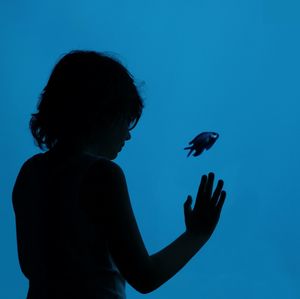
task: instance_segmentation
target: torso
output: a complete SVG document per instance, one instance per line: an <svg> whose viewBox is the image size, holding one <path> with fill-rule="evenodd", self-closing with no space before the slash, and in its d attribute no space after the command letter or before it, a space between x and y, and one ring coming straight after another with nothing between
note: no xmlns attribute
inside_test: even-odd
<svg viewBox="0 0 300 299"><path fill-rule="evenodd" d="M37 217L41 214L44 214L49 208L49 204L55 201L60 202L62 197L67 198L69 195L72 196L72 189L78 188L77 184L71 183L80 181L84 171L98 158L94 156L86 155L67 156L60 153L59 154L48 151L48 152L35 155L28 159L23 165L22 170L19 174L13 191L14 195L13 202L18 211L19 218L28 219L27 224L27 229L21 237L24 238L18 242L20 263L24 275L28 278L28 270L30 266L26 257L27 253L25 249L32 245L33 240L31 240L28 231L35 229L39 224L38 222L44 220ZM49 202L47 206L40 204L42 198L45 203ZM23 227L20 224L19 229L21 235ZM30 219L32 222L28 223Z"/></svg>
<svg viewBox="0 0 300 299"><path fill-rule="evenodd" d="M72 200L78 191L80 181L87 170L96 160L107 158L92 156L87 154L75 155L65 155L60 153L46 152L48 153L35 155L24 163L24 170L17 179L17 183L14 190L14 198L17 202L13 207L17 207L18 219L23 222L17 226L18 236L18 246L19 258L22 271L28 279L32 279L30 272L38 273L35 280L38 281L45 269L50 265L55 263L59 259L59 272L50 272L62 274L63 269L69 269L71 264L69 263L63 266L65 260L55 256L54 262L47 263L47 267L43 266L44 262L48 257L52 257L56 247L50 247L56 245L57 239L65 241L65 236L69 236L71 230L70 242L76 239L76 232L80 232L81 224L83 224L84 229L84 233L80 233L80 244L88 244L80 250L86 251L84 262L82 268L85 274L83 277L90 275L91 279L98 276L98 272L103 276L103 280L99 279L98 285L101 285L100 280L105 285L111 285L112 291L115 287L115 281L119 281L123 284L120 275L111 263L105 248L101 235L89 221L85 215L81 213L77 216L78 206L72 204L67 200ZM60 205L61 214L68 213L68 221L64 223L64 218L57 218L57 205ZM108 273L108 278L107 283L105 278L101 273ZM59 232L60 239L56 236L54 232ZM50 243L51 235L55 241ZM66 272L71 274L72 270L66 270ZM46 254L47 258L45 258L44 251L48 251ZM103 271L99 271L100 268L108 270Z"/></svg>

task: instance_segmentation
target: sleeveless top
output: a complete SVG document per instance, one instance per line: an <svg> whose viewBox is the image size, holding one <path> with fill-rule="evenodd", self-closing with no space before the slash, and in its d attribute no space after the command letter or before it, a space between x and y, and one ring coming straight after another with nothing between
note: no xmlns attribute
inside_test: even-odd
<svg viewBox="0 0 300 299"><path fill-rule="evenodd" d="M95 160L104 158L85 154L75 159L71 159L51 153L51 150L45 153L35 155L29 159L29 172L21 180L18 175L13 191L13 206L15 214L19 260L22 272L29 280L29 287L27 299L56 299L60 298L69 299L125 299L125 281L114 262L107 245L104 231L96 227L82 203L84 199L79 196L81 183L85 173Z"/></svg>

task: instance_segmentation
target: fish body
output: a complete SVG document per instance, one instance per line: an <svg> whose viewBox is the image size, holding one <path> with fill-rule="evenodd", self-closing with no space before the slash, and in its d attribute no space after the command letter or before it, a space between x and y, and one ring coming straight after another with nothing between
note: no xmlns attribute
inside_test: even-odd
<svg viewBox="0 0 300 299"><path fill-rule="evenodd" d="M205 149L207 150L211 148L214 143L215 143L219 136L219 134L215 132L203 132L198 135L191 141L189 143L191 146L184 148L186 150L190 149L190 151L187 156L188 157L190 156L193 150L195 150L195 153L192 155L195 157L200 155Z"/></svg>

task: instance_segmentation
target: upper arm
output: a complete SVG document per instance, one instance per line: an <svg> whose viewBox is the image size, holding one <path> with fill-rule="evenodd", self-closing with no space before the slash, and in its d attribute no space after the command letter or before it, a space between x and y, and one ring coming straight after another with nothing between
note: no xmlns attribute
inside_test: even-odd
<svg viewBox="0 0 300 299"><path fill-rule="evenodd" d="M15 181L12 192L12 204L15 216L16 233L17 243L17 249L20 267L24 275L28 278L30 272L31 260L30 260L32 248L34 241L32 238L33 234L28 232L34 231L34 221L33 223L34 216L30 213L34 213L34 205L30 198L26 198L25 196L34 192L34 183L31 177L33 177L31 170L31 159L28 159L21 167Z"/></svg>
<svg viewBox="0 0 300 299"><path fill-rule="evenodd" d="M90 173L91 192L89 198L93 201L91 206L93 213L95 222L102 226L101 230L104 229L107 239L109 248L112 256L119 270L130 285L138 291L143 293L147 291L151 272L151 264L149 255L145 246L137 224L131 204L126 181L125 176L121 168L114 162L107 160L96 161ZM100 217L104 218L101 221Z"/></svg>

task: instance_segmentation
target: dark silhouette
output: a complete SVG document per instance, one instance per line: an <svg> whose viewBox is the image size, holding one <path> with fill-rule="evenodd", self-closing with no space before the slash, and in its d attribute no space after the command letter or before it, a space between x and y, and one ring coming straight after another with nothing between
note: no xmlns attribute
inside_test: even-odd
<svg viewBox="0 0 300 299"><path fill-rule="evenodd" d="M224 182L220 179L213 193L214 174L203 175L201 181L193 210L191 196L184 202L184 212L186 229L175 241L157 253L149 255L139 231L131 205L124 172L113 160L124 144L131 137L129 132L137 123L141 115L144 105L131 75L116 59L94 51L73 51L66 55L57 63L41 96L37 113L33 114L30 123L30 128L36 143L43 151L45 146L48 151L33 156L22 165L14 186L12 197L16 221L18 252L21 270L29 281L28 299L76 299L125 298L125 281L142 294L152 292L171 278L187 263L210 238L218 222L226 194L222 190Z"/></svg>
<svg viewBox="0 0 300 299"><path fill-rule="evenodd" d="M191 153L192 153L194 149L195 151L193 155L194 157L199 156L206 148L206 150L210 149L219 137L219 134L215 132L203 132L198 135L191 141L188 143L192 145L188 147L183 148L186 150L190 149L189 153L188 153L187 157L189 157Z"/></svg>

